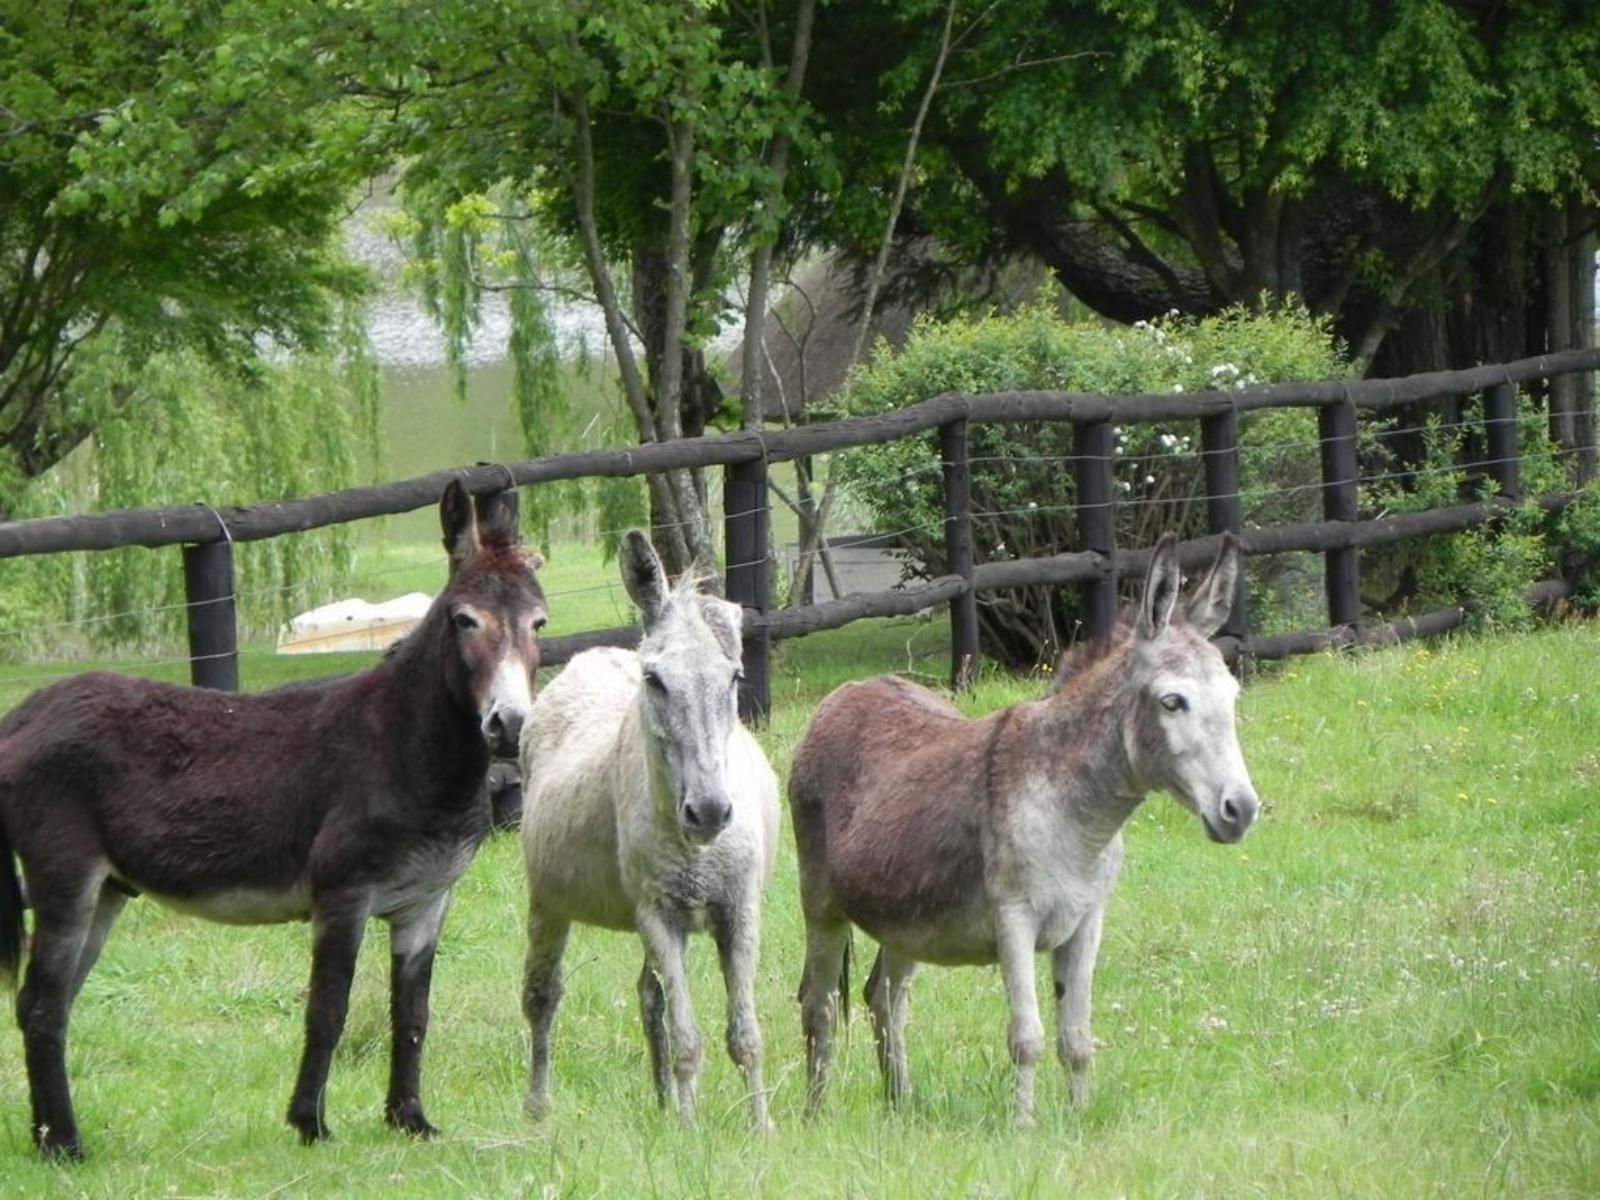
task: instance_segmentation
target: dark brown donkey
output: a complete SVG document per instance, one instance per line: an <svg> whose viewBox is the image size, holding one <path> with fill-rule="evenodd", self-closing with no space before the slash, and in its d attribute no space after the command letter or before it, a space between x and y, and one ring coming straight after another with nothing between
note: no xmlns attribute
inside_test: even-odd
<svg viewBox="0 0 1600 1200"><path fill-rule="evenodd" d="M546 602L533 573L539 560L517 547L515 505L499 498L475 505L459 482L450 483L440 505L451 578L419 626L377 665L359 674L255 695L228 694L100 673L82 674L34 693L0 722L0 970L14 981L22 944L22 905L13 856L19 859L34 912L32 948L16 1007L25 1047L34 1140L46 1155L82 1157L63 1054L69 1010L127 897L142 894L178 910L217 921L245 924L311 921L312 963L304 1051L287 1118L307 1143L329 1135L322 1102L331 1056L343 1029L357 954L368 918L381 917L390 927L393 1046L385 1116L390 1125L418 1136L432 1135L418 1092L434 952L451 888L489 828L490 811L482 789L492 746L513 754L530 699Z"/></svg>
<svg viewBox="0 0 1600 1200"><path fill-rule="evenodd" d="M1034 954L1051 952L1059 1055L1070 1071L1072 1099L1084 1102L1091 1054L1090 989L1104 911L1122 860L1121 829L1148 791L1165 790L1198 816L1212 840L1232 843L1245 836L1258 805L1236 736L1233 711L1238 687L1209 638L1229 615L1238 571L1239 543L1227 535L1211 572L1182 607L1175 540L1169 533L1155 549L1136 618L1076 657L1056 694L971 721L928 690L888 677L843 686L825 699L793 754L789 788L808 941L801 999L808 1054L810 1112L823 1098L833 1014L853 922L879 941L881 949L866 986L886 1092L896 1102L908 1088L904 1038L907 986L918 963L999 963L1010 1007L1010 1053L1016 1066L1015 1119L1020 1126L1032 1121L1034 1072L1044 1044L1034 980Z"/></svg>

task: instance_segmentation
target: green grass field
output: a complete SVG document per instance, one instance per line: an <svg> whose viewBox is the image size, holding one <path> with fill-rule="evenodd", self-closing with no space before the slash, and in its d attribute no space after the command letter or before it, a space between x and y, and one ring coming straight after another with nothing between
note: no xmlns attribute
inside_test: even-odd
<svg viewBox="0 0 1600 1200"><path fill-rule="evenodd" d="M555 1028L555 1119L538 1129L522 1116L526 1036L518 1005L524 887L514 838L493 838L461 883L438 957L423 1091L444 1139L420 1145L388 1132L380 1118L387 1059L386 949L376 926L365 950L327 1101L335 1142L304 1150L282 1120L298 1056L309 949L304 926L230 929L131 904L75 1010L69 1061L89 1163L59 1170L30 1155L20 1040L9 1027L0 1038L0 1196L1042 1196L1580 1196L1600 1193L1600 728L1600 628L1579 624L1529 635L1300 660L1255 680L1241 700L1241 736L1266 811L1241 847L1215 847L1172 801L1153 796L1129 825L1127 866L1109 915L1096 989L1097 1064L1091 1106L1073 1114L1056 1064L1041 1068L1039 1129L1010 1131L1005 999L995 969L924 970L912 990L910 1109L894 1117L881 1110L870 1034L858 1008L824 1114L809 1128L800 1119L804 1072L794 993L803 944L788 831L769 896L758 992L778 1134L766 1141L747 1134L737 1072L720 1052L722 997L709 942L692 947L693 988L708 1047L699 1124L686 1129L653 1106L635 1004L637 942L623 935L577 930L567 956L567 995ZM946 670L944 620L869 623L777 647L772 724L761 736L781 775L813 702L840 680L890 668L936 678ZM964 704L980 712L1036 693L1040 683L988 677ZM254 651L243 666L251 687L311 669Z"/></svg>

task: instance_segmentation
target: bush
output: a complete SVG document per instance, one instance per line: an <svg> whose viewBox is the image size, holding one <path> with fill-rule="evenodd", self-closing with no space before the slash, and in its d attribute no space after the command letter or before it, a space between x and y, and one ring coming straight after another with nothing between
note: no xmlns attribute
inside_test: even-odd
<svg viewBox="0 0 1600 1200"><path fill-rule="evenodd" d="M1532 625L1536 616L1528 594L1534 585L1559 570L1576 581L1575 606L1591 607L1600 588L1591 576L1600 546L1600 495L1591 484L1559 515L1548 514L1531 498L1574 489L1574 459L1550 438L1547 418L1526 395L1518 394L1519 483L1528 502L1484 525L1454 533L1429 536L1371 550L1363 556L1363 576L1380 590L1394 587L1387 601L1368 603L1383 615L1460 604L1465 608L1468 628L1483 630L1521 630ZM1492 479L1470 466L1485 459L1480 402L1471 398L1460 406L1460 420L1448 425L1429 417L1422 429L1418 459L1406 465L1381 443L1367 450L1381 481L1363 491L1363 510L1375 513L1417 512L1487 499L1498 492Z"/></svg>
<svg viewBox="0 0 1600 1200"><path fill-rule="evenodd" d="M881 352L870 368L852 377L843 400L851 414L882 413L952 391L974 393L1043 389L1109 393L1204 391L1273 382L1343 377L1350 369L1326 322L1296 307L1233 309L1201 321L1173 317L1129 327L1064 322L1051 311L1037 306L1012 315L918 323L902 353ZM973 425L968 432L977 561L1062 553L1077 547L1071 424ZM1116 428L1117 539L1124 546L1150 545L1164 528L1192 537L1205 531L1204 485L1195 422L1129 426ZM941 476L936 435L848 452L841 463L842 480L875 531L890 534L932 575L944 571ZM1240 423L1241 485L1248 524L1315 520L1320 515L1317 425L1312 409L1286 409L1243 414ZM1046 662L1076 634L1078 615L1075 589L1041 587L979 596L986 653L1016 667ZM1289 613L1307 590L1302 579L1285 574L1284 563L1252 563L1253 589L1275 612Z"/></svg>

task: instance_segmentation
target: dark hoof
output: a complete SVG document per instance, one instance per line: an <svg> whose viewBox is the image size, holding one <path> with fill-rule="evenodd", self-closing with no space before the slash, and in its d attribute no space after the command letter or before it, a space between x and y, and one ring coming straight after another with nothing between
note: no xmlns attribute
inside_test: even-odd
<svg viewBox="0 0 1600 1200"><path fill-rule="evenodd" d="M332 1136L331 1130L317 1113L297 1113L292 1108L286 1120L298 1133L302 1145L310 1146L320 1141L330 1140Z"/></svg>
<svg viewBox="0 0 1600 1200"><path fill-rule="evenodd" d="M439 1130L428 1122L423 1113L419 1103L413 1101L386 1108L385 1121L394 1129L423 1140L431 1140L439 1135Z"/></svg>
<svg viewBox="0 0 1600 1200"><path fill-rule="evenodd" d="M35 1131L35 1144L40 1155L51 1162L64 1165L83 1162L86 1157L76 1133L66 1137L55 1135L47 1128Z"/></svg>

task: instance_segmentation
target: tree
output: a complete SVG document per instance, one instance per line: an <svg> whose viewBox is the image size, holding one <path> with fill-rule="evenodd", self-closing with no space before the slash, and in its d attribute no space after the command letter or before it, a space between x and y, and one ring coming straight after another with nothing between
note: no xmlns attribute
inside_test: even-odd
<svg viewBox="0 0 1600 1200"><path fill-rule="evenodd" d="M338 254L338 229L354 187L373 162L360 132L330 100L314 24L302 22L295 5L155 0L63 5L5 0L0 26L0 386L0 514L13 510L19 490L83 441L100 421L112 419L136 402L140 364L159 351L194 350L213 363L247 370L265 347L317 346L336 325L338 303L359 294L360 277ZM114 332L120 357L116 378L89 391L70 386L85 350Z"/></svg>
<svg viewBox="0 0 1600 1200"><path fill-rule="evenodd" d="M1297 296L1334 323L1361 366L1381 373L1467 364L1567 345L1588 325L1579 309L1593 269L1596 186L1600 175L1600 8L1584 3L1323 0L1270 4L1216 4L1212 0L1012 1L962 0L950 64L932 111L909 222L972 257L1027 252L1047 263L1067 289L1102 314L1123 321ZM874 245L876 211L893 178L895 135L936 52L944 0L905 0L889 6L844 6L819 28L812 95L854 185L840 203L812 212L837 237Z"/></svg>
<svg viewBox="0 0 1600 1200"><path fill-rule="evenodd" d="M392 115L396 150L405 156L400 189L414 215L437 309L456 336L470 328L478 295L493 288L512 291L514 320L535 327L548 294L581 292L599 303L636 435L648 443L702 433L723 399L704 358L704 341L731 317L728 294L739 256L750 254L751 312L764 308L759 298L784 221L783 195L821 159L799 118L814 0L742 11L692 0L606 1L489 10L474 4L417 6L398 0L345 18L361 25L346 35L346 90ZM711 555L704 480L697 471L650 477L652 526L669 570ZM519 391L532 397L538 363L519 363ZM525 427L548 424L551 414L524 404Z"/></svg>

